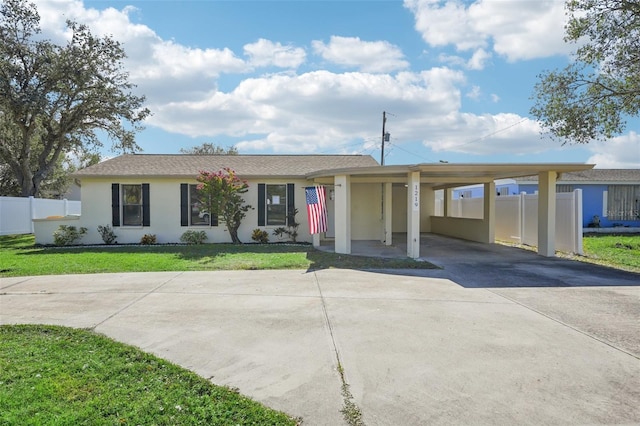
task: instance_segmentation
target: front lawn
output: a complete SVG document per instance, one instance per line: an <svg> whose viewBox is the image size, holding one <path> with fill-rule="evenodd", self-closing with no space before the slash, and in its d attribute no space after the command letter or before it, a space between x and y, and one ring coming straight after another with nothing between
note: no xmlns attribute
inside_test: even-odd
<svg viewBox="0 0 640 426"><path fill-rule="evenodd" d="M272 410L228 388L217 386L189 371L149 354L89 331L52 326L32 325L0 326L0 425L32 424L37 425L235 425L296 425L298 421L283 413Z"/></svg>
<svg viewBox="0 0 640 426"><path fill-rule="evenodd" d="M605 265L637 272L640 272L640 235L634 234L606 235L601 235L596 234L585 236L583 240L583 246L586 258L592 262Z"/></svg>
<svg viewBox="0 0 640 426"><path fill-rule="evenodd" d="M0 277L40 275L129 272L242 270L265 269L297 269L314 270L330 268L361 269L427 269L436 268L431 263L407 259L386 259L336 254L319 251L309 245L259 244L145 245L84 246L72 247L35 247L33 235L0 236Z"/></svg>

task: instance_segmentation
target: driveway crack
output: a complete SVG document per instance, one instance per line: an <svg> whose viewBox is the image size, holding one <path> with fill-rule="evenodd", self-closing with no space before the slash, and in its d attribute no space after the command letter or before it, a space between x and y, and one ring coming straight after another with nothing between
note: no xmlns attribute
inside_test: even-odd
<svg viewBox="0 0 640 426"><path fill-rule="evenodd" d="M120 309L113 313L103 320L88 329L94 332L99 327L117 315L121 313L151 294L156 292L165 285L178 277L184 273L180 271L180 273L162 282L158 285L149 291L144 293L139 297L133 300L129 303L124 306Z"/></svg>
<svg viewBox="0 0 640 426"><path fill-rule="evenodd" d="M341 411L347 424L351 426L364 426L365 424L362 418L362 413L360 409L354 401L346 377L344 368L342 364L340 354L336 343L333 326L328 315L326 304L318 278L314 271L314 276L320 297L323 314L325 322L328 328L337 364L337 369L341 382L341 392L343 400L343 407Z"/></svg>

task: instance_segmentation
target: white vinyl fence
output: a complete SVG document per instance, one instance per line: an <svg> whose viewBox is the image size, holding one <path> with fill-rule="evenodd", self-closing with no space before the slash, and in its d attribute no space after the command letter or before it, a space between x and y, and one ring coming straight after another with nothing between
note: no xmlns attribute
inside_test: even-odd
<svg viewBox="0 0 640 426"><path fill-rule="evenodd" d="M495 225L495 239L500 240L534 246L538 245L538 194L528 194L522 193L518 195L496 197L495 212L496 216ZM570 193L556 193L556 227L555 238L556 250L583 254L582 239L583 235L582 200L582 191L578 189ZM452 199L451 213L452 217L483 218L483 197ZM443 215L443 204L441 199L436 204L436 214Z"/></svg>
<svg viewBox="0 0 640 426"><path fill-rule="evenodd" d="M81 201L57 200L29 197L0 197L0 235L33 233L33 219L43 219L52 216L59 216L80 215L81 211Z"/></svg>

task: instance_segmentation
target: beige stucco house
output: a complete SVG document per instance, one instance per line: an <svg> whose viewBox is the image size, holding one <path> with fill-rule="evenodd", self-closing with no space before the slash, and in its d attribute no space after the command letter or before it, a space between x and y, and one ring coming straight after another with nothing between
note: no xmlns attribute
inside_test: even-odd
<svg viewBox="0 0 640 426"><path fill-rule="evenodd" d="M175 243L186 230L205 230L209 242L231 242L225 226L202 210L195 187L199 171L216 171L229 167L249 183L249 191L243 196L254 209L249 211L239 230L239 237L244 242L250 242L253 229L267 230L272 241L278 240L270 234L276 227L285 226L293 209L298 209L297 220L300 224L298 241L311 242L318 247L325 238L334 240L336 253L351 253L351 240L379 240L390 246L393 233L407 233L407 256L414 258L420 257L420 232L431 232L486 243L494 243L495 209L495 195L485 197L483 219L450 218L447 212L452 188L473 184L485 184L485 194L495 194L495 180L534 175L539 177L539 254L552 257L555 251L553 234L555 229L555 183L560 173L590 169L594 165L576 164L430 164L380 166L371 156L353 155L233 155L211 156L187 155L148 155L130 154L117 157L79 171L74 177L81 182L82 212L80 217L35 221L36 243L52 244L52 233L62 224L87 227L88 232L81 242L87 244L101 244L102 240L97 230L98 225L112 225L120 243L138 243L144 234L155 234L159 243ZM304 187L320 183L327 186L328 229L326 233L311 236L308 231ZM444 216L434 216L436 193L443 190Z"/></svg>

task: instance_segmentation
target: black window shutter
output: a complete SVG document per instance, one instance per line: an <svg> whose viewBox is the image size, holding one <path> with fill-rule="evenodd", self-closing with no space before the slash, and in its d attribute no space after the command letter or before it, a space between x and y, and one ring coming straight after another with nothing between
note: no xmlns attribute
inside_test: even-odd
<svg viewBox="0 0 640 426"><path fill-rule="evenodd" d="M150 226L150 190L149 192L150 186L148 183L142 183L142 208L143 212L142 225L145 226Z"/></svg>
<svg viewBox="0 0 640 426"><path fill-rule="evenodd" d="M265 226L266 220L266 184L258 184L258 226Z"/></svg>
<svg viewBox="0 0 640 426"><path fill-rule="evenodd" d="M295 194L294 189L295 185L292 183L288 183L287 186L287 225L291 226L295 221Z"/></svg>
<svg viewBox="0 0 640 426"><path fill-rule="evenodd" d="M180 184L180 198L181 202L180 207L180 226L189 226L189 199L188 201L189 195L189 185L185 183Z"/></svg>
<svg viewBox="0 0 640 426"><path fill-rule="evenodd" d="M120 195L119 184L115 183L112 186L112 227L120 227Z"/></svg>

